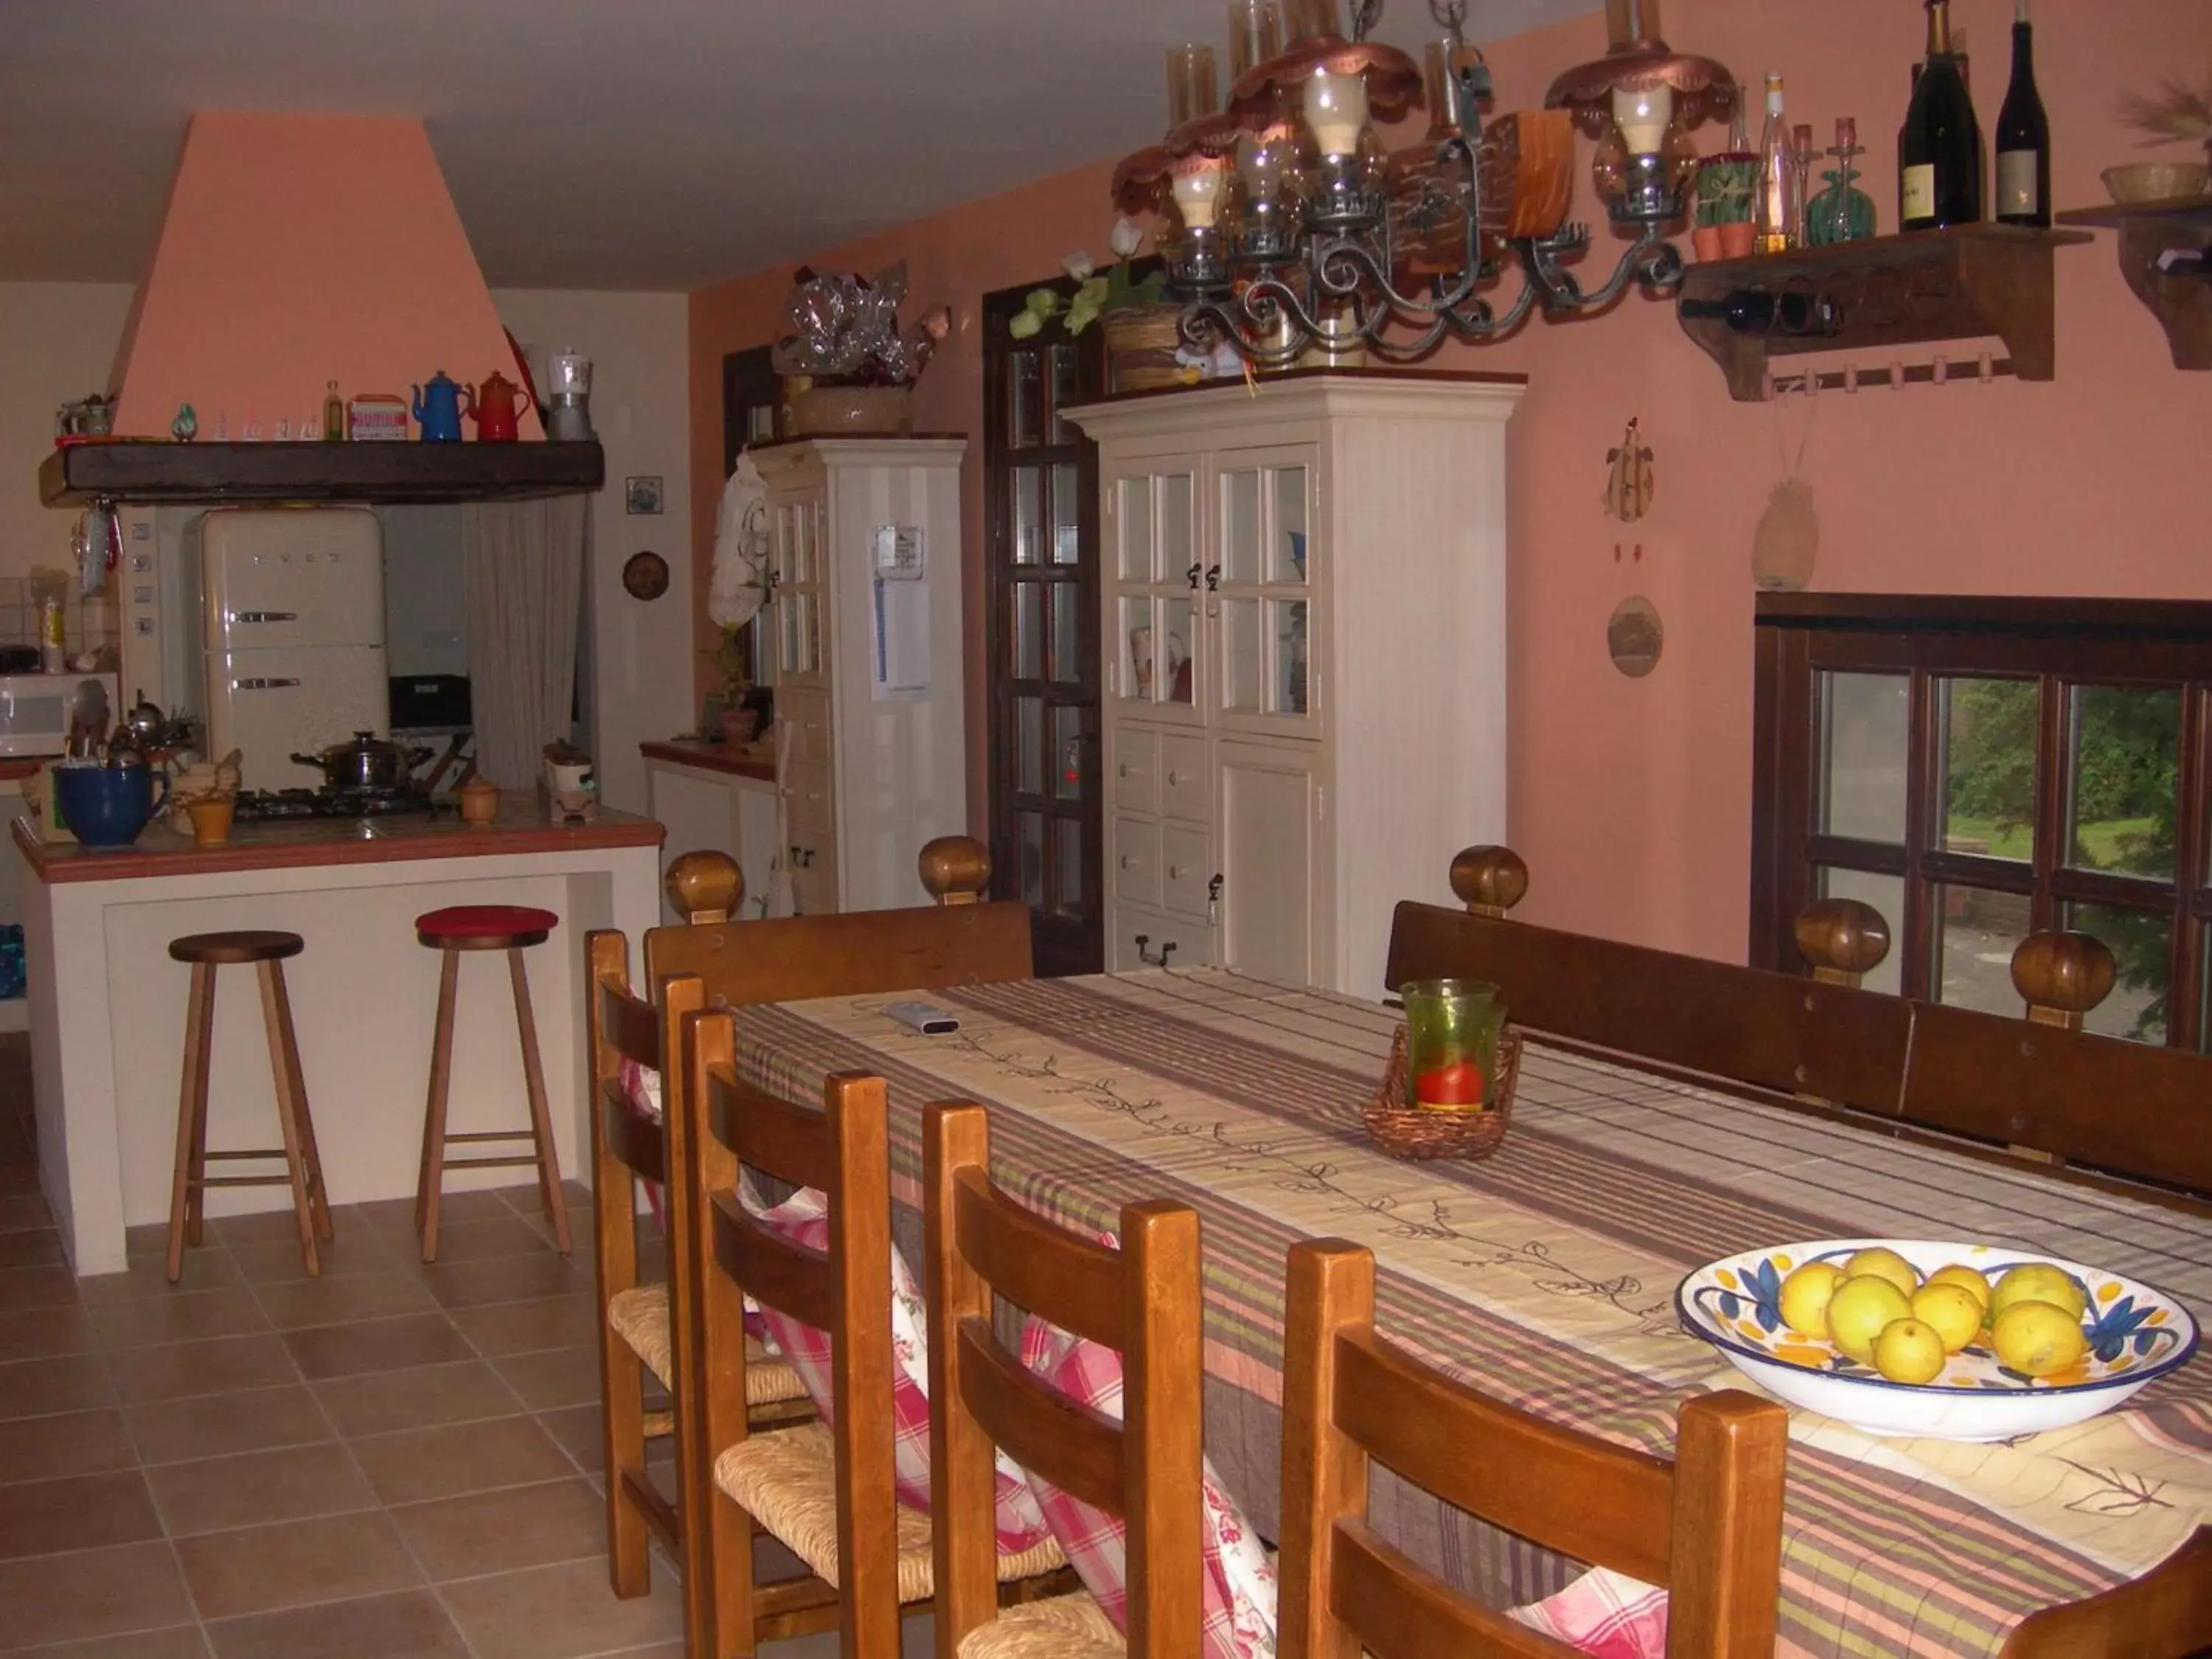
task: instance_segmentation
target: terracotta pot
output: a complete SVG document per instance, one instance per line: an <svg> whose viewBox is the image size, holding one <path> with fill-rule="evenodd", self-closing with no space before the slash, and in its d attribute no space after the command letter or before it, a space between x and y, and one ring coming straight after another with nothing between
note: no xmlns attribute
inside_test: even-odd
<svg viewBox="0 0 2212 1659"><path fill-rule="evenodd" d="M1691 234L1695 258L1701 262L1711 262L1723 258L1721 227L1700 225L1693 228Z"/></svg>
<svg viewBox="0 0 2212 1659"><path fill-rule="evenodd" d="M760 718L758 709L741 708L726 710L720 717L724 742L732 745L741 745L750 742L757 734Z"/></svg>
<svg viewBox="0 0 2212 1659"><path fill-rule="evenodd" d="M1177 325L1180 307L1170 305L1122 307L1103 313L1099 321L1109 358L1110 385L1115 392L1163 388L1183 384L1193 377L1175 359L1181 343Z"/></svg>
<svg viewBox="0 0 2212 1659"><path fill-rule="evenodd" d="M1721 258L1729 259L1748 257L1754 249L1754 228L1749 221L1724 223L1717 227Z"/></svg>
<svg viewBox="0 0 2212 1659"><path fill-rule="evenodd" d="M906 435L913 430L911 386L815 386L797 393L792 399L793 426L797 435Z"/></svg>
<svg viewBox="0 0 2212 1659"><path fill-rule="evenodd" d="M497 818L501 793L497 787L479 775L471 780L459 793L459 806L463 823L472 828L488 827Z"/></svg>

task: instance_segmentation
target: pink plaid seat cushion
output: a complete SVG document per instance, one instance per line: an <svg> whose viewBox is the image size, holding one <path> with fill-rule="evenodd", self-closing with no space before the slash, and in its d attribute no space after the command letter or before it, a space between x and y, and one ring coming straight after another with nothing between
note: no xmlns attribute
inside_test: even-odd
<svg viewBox="0 0 2212 1659"><path fill-rule="evenodd" d="M1275 1568L1208 1462L1202 1476L1202 1639L1206 1659L1267 1659L1275 1652L1277 1603ZM1030 1480L1048 1524L1085 1586L1117 1628L1127 1632L1126 1528L1122 1522L1031 1475ZM1023 1328L1021 1359L1024 1365L1064 1395L1117 1422L1122 1418L1123 1376L1120 1354L1102 1345L1075 1337L1032 1316Z"/></svg>
<svg viewBox="0 0 2212 1659"><path fill-rule="evenodd" d="M925 1298L896 1244L891 1252L891 1341L895 1361L893 1396L895 1485L899 1502L925 1515L931 1508L928 1357ZM835 1425L830 1334L770 1307L759 1308L764 1343L793 1364L823 1421ZM1023 1553L1042 1543L1051 1534L1024 1474L1001 1453L998 1459L994 1522L998 1550L1006 1555ZM826 1254L830 1237L823 1194L802 1188L779 1205L766 1206L747 1183L740 1188L740 1201L753 1218L784 1241L817 1254Z"/></svg>
<svg viewBox="0 0 2212 1659"><path fill-rule="evenodd" d="M627 1056L623 1056L618 1073L618 1085L635 1117L659 1129L665 1121L661 1076L657 1070L645 1068ZM641 1178L637 1183L644 1188L656 1223L665 1232L666 1225L661 1183Z"/></svg>
<svg viewBox="0 0 2212 1659"><path fill-rule="evenodd" d="M1546 1600L1510 1610L1510 1617L1597 1659L1667 1659L1668 1595L1664 1589L1604 1569L1593 1569Z"/></svg>

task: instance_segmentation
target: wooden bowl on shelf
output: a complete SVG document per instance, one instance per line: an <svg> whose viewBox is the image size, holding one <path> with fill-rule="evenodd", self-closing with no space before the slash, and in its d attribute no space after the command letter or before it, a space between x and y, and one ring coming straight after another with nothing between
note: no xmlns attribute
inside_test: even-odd
<svg viewBox="0 0 2212 1659"><path fill-rule="evenodd" d="M2212 186L2212 168L2199 163L2154 161L2128 164L2106 169L2100 174L2108 191L2117 204L2128 205L2203 195Z"/></svg>

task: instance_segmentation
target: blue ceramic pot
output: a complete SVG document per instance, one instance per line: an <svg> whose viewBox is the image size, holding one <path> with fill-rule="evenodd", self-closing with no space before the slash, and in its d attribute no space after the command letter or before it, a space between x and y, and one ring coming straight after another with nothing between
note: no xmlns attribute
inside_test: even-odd
<svg viewBox="0 0 2212 1659"><path fill-rule="evenodd" d="M143 766L114 769L94 767L58 767L51 772L61 818L82 846L96 849L129 847L167 799L170 783L166 774L159 775L157 793L155 770Z"/></svg>

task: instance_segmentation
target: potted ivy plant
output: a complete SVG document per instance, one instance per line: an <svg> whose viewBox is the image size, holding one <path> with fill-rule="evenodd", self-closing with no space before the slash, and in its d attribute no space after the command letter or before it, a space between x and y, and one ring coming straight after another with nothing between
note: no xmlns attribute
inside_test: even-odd
<svg viewBox="0 0 2212 1659"><path fill-rule="evenodd" d="M1117 262L1100 274L1086 252L1070 255L1062 266L1079 285L1071 296L1046 287L1032 290L1007 326L1014 339L1033 338L1048 322L1058 317L1069 335L1081 334L1094 320L1100 325L1108 353L1112 385L1118 392L1181 385L1188 377L1177 359L1179 307L1167 300L1165 270L1155 270L1140 279L1134 276L1132 262L1142 243L1143 231L1133 220L1118 218L1109 237Z"/></svg>
<svg viewBox="0 0 2212 1659"><path fill-rule="evenodd" d="M720 678L720 686L707 695L707 735L711 738L718 733L723 741L737 746L751 741L757 733L761 715L758 708L749 705L752 684L750 672L750 653L741 626L726 626L720 629L714 647L702 653Z"/></svg>

